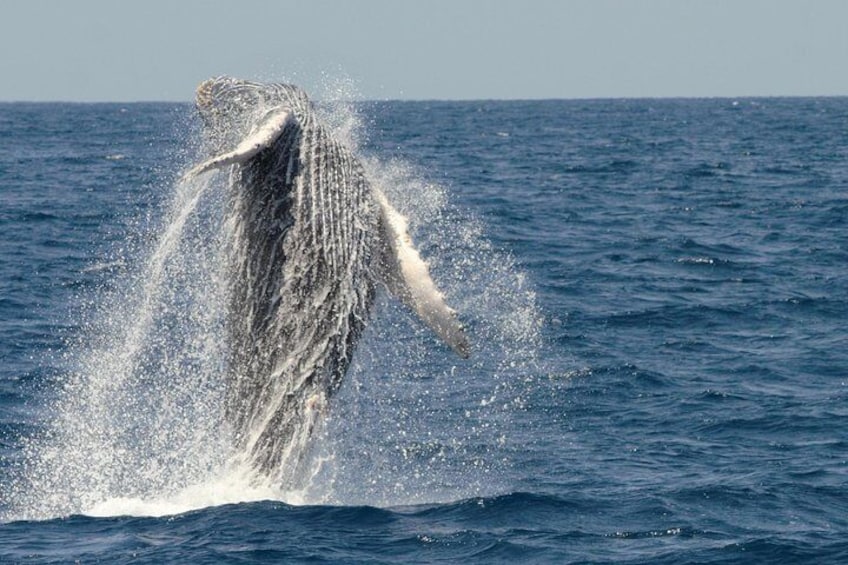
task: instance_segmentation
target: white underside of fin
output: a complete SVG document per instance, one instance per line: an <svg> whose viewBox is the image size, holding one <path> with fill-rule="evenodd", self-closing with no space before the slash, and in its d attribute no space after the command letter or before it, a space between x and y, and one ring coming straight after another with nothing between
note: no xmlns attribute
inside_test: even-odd
<svg viewBox="0 0 848 565"><path fill-rule="evenodd" d="M186 173L182 179L186 180L210 170L221 168L225 166L237 163L241 163L253 157L261 151L270 147L281 134L290 121L294 119L291 112L282 108L277 108L269 112L251 134L241 141L234 150L214 157L196 166Z"/></svg>
<svg viewBox="0 0 848 565"><path fill-rule="evenodd" d="M462 326L457 318L456 312L447 305L442 294L431 277L426 263L415 248L408 232L408 223L406 218L392 206L382 192L374 188L376 199L381 206L393 261L389 260L388 269L398 269L387 274L385 282L390 291L415 311L422 320L443 340L462 357L469 357L469 343Z"/></svg>

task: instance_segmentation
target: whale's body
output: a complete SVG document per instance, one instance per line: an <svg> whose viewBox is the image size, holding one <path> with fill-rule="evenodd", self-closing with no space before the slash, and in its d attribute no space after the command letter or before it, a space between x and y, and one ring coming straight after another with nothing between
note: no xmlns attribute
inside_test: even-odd
<svg viewBox="0 0 848 565"><path fill-rule="evenodd" d="M319 123L308 97L294 85L260 84L223 77L204 82L198 89L197 105L215 156L188 172L189 177L217 168L229 168L227 223L231 234L229 250L229 375L226 413L233 428L237 451L260 476L284 482L297 476L307 442L349 366L357 341L365 326L378 283L405 302L456 351L467 356L467 340L453 310L447 306L407 234L405 220L368 181L359 160Z"/></svg>

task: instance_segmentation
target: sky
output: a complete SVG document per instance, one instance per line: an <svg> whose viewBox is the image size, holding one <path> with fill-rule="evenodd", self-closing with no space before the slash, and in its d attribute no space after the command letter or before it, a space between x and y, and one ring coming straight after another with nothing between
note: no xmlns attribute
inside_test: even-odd
<svg viewBox="0 0 848 565"><path fill-rule="evenodd" d="M425 0L130 0L4 0L0 5L0 101L189 101L200 80L222 74L262 81L295 81L317 98L339 96L366 99L496 99L848 95L848 0Z"/></svg>

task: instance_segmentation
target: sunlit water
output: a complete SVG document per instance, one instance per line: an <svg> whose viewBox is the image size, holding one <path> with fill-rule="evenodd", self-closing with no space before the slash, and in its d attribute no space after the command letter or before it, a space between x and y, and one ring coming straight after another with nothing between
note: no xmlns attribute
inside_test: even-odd
<svg viewBox="0 0 848 565"><path fill-rule="evenodd" d="M411 220L415 241L472 335L472 357L461 361L388 294L381 293L350 370L309 450L310 474L295 492L283 485L257 486L231 465L230 429L223 415L225 348L222 338L221 185L215 179L180 185L179 174L199 159L198 129L188 105L0 105L0 418L0 561L280 561L713 563L836 562L848 561L846 402L846 222L848 218L848 101L816 99L491 102L328 104L323 118L361 156L372 179Z"/></svg>

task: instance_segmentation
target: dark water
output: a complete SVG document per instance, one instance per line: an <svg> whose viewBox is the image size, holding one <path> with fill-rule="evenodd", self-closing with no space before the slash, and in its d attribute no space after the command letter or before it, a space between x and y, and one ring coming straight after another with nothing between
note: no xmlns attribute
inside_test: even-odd
<svg viewBox="0 0 848 565"><path fill-rule="evenodd" d="M84 370L97 347L121 347L99 336L117 296L124 296L164 227L175 180L192 156L190 107L178 105L0 105L0 513L0 562L311 562L816 563L848 562L848 242L848 98L825 99L653 100L365 104L358 139L371 164L410 217L421 249L476 339L476 356L463 365L390 299L383 298L315 455L326 462L303 497L239 502L238 493L213 504L151 512L150 499L168 499L185 486L179 467L146 443L142 455L163 460L159 477L133 474L105 487L92 480L138 455L84 451L72 438L56 439L58 393L71 372ZM92 462L87 480L51 476L42 463L46 452ZM76 394L81 406L110 376L106 370ZM150 436L172 431L174 423L151 415ZM122 413L90 424L96 434L112 434L101 422L142 417ZM89 513L98 496L113 505ZM158 391L157 373L140 384ZM46 501L54 495L71 499L62 506ZM193 453L175 444L184 461Z"/></svg>

